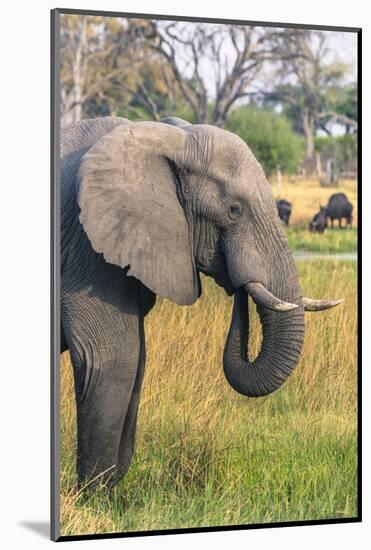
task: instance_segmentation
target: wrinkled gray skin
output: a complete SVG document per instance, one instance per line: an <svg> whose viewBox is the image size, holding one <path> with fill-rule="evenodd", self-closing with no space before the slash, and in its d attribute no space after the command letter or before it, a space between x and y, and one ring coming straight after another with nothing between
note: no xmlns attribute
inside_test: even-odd
<svg viewBox="0 0 371 550"><path fill-rule="evenodd" d="M280 388L298 363L304 336L304 306L294 263L269 185L260 166L245 143L234 134L209 125L191 125L178 119L167 119L161 123L146 122L132 123L124 119L109 117L86 121L64 127L61 138L61 283L62 350L69 349L74 369L78 431L77 469L79 482L100 474L114 484L126 472L133 454L138 405L145 361L144 316L154 306L156 293L179 304L192 304L201 294L199 271L209 275L234 298L232 320L225 347L223 363L227 380L235 390L246 396L263 396ZM262 347L257 359L249 361L247 352L248 334L247 287L256 301L263 331ZM271 311L270 306L271 294L290 303L290 311ZM315 310L331 307L336 303L326 302L325 306L308 299L308 309ZM262 305L255 282L264 285Z"/></svg>
<svg viewBox="0 0 371 550"><path fill-rule="evenodd" d="M342 219L344 218L346 221L346 227L351 227L353 217L352 213L353 209L353 206L347 198L346 194L342 193L336 193L330 196L327 207L327 216L331 221L331 226L333 228L334 220L338 220L339 227L342 228Z"/></svg>

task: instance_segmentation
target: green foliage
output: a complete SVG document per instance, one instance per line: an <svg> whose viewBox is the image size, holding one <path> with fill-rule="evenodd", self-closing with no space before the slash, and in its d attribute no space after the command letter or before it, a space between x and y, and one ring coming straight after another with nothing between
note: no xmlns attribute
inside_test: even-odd
<svg viewBox="0 0 371 550"><path fill-rule="evenodd" d="M340 114L344 115L350 119L357 120L358 116L357 99L357 85L354 83L338 89L335 101L335 111Z"/></svg>
<svg viewBox="0 0 371 550"><path fill-rule="evenodd" d="M281 105L284 114L290 121L294 130L300 134L304 134L303 119L304 112L312 116L314 124L313 131L320 130L330 131L328 125L334 118L335 113L353 120L357 120L357 90L356 85L342 86L337 83L327 83L315 90L309 87L302 85L286 84L275 87L275 90L264 99L263 104L268 105ZM344 125L347 132L351 129L340 117L337 122Z"/></svg>
<svg viewBox="0 0 371 550"><path fill-rule="evenodd" d="M278 164L283 172L294 173L303 156L303 140L293 132L287 119L283 116L269 109L263 109L248 105L237 109L231 114L226 124L226 128L238 134L249 146L263 167L268 176L273 173Z"/></svg>
<svg viewBox="0 0 371 550"><path fill-rule="evenodd" d="M183 119L192 124L197 124L198 122L196 119L195 113L191 111L191 109L183 102L179 102L176 107L175 109L170 109L166 110L162 116L165 117L177 117Z"/></svg>
<svg viewBox="0 0 371 550"><path fill-rule="evenodd" d="M346 134L337 138L337 143L340 157L345 167L349 163L356 161L357 157L357 136L353 134Z"/></svg>
<svg viewBox="0 0 371 550"><path fill-rule="evenodd" d="M139 103L132 102L126 109L122 108L118 110L117 115L123 117L128 118L129 120L134 122L139 121L149 121L153 120L153 114ZM185 120L195 125L197 122L195 115L192 111L180 102L175 109L168 105L165 105L163 109L159 113L160 118L168 117L177 117Z"/></svg>
<svg viewBox="0 0 371 550"><path fill-rule="evenodd" d="M307 252L324 254L353 253L357 251L357 230L353 229L327 228L323 234L309 232L307 226L291 226L286 228L290 249L294 252Z"/></svg>
<svg viewBox="0 0 371 550"><path fill-rule="evenodd" d="M283 84L276 87L271 94L268 94L263 100L263 104L267 106L277 105L281 107L283 115L289 120L292 127L295 132L304 135L304 132L302 116L304 111L308 109L308 104L310 104L312 108L320 108L318 104L320 99L318 94L315 94L311 97L307 97L306 93L300 85L288 84Z"/></svg>
<svg viewBox="0 0 371 550"><path fill-rule="evenodd" d="M137 105L131 106L131 104L128 108L124 109L119 109L117 115L128 119L133 122L141 121L145 121L152 120L152 116L143 106Z"/></svg>
<svg viewBox="0 0 371 550"><path fill-rule="evenodd" d="M342 171L345 170L351 170L355 168L357 157L357 134L344 134L346 135L336 137L326 136L317 136L314 141L315 145L315 150L319 152L322 156L335 159L338 170Z"/></svg>

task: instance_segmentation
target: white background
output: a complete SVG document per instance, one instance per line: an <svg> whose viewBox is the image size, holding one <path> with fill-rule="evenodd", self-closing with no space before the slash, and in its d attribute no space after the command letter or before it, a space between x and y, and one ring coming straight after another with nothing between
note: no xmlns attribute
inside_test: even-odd
<svg viewBox="0 0 371 550"><path fill-rule="evenodd" d="M39 548L54 544L48 540L49 498L49 268L50 264L49 243L49 9L59 7L167 14L360 27L364 29L364 100L363 109L364 131L364 155L363 196L364 218L363 238L365 243L364 268L369 266L366 247L370 240L370 199L371 179L369 165L371 146L368 125L370 121L370 18L366 12L368 3L363 0L348 2L269 0L257 2L230 0L225 4L210 0L188 0L184 2L132 0L122 1L84 0L55 3L47 0L2 3L1 10L1 73L0 132L2 161L0 206L2 281L0 307L1 332L0 381L1 430L0 435L0 543L3 548ZM363 375L364 401L363 419L368 431L364 436L364 524L358 524L271 529L112 540L70 542L68 547L124 546L129 549L187 547L201 548L207 545L241 548L246 547L300 549L335 547L341 549L370 547L371 532L370 525L370 432L369 428L370 404L369 346L367 340L370 324L370 314L365 311L364 321L365 347ZM364 303L370 303L370 270L364 273Z"/></svg>

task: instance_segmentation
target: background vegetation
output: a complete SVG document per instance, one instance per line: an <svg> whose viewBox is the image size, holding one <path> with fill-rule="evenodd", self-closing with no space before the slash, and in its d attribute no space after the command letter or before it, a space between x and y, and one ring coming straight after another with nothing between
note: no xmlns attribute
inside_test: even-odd
<svg viewBox="0 0 371 550"><path fill-rule="evenodd" d="M304 139L292 131L290 124L288 120L272 110L259 108L253 105L249 105L235 110L229 118L226 124L226 128L240 136L249 146L262 165L267 176L271 176L279 166L282 171L288 174L292 174L296 172L304 151Z"/></svg>
<svg viewBox="0 0 371 550"><path fill-rule="evenodd" d="M194 123L207 123L230 128L246 140L269 175L278 167L290 173L304 170L306 175L313 174L335 181L341 171L356 173L357 89L354 70L344 50L334 46L334 40L341 40L341 33L295 29L275 29L267 27L240 26L72 15L63 15L61 42L61 104L62 122L71 122L89 117L119 115L135 120L158 120L165 116L178 116ZM322 136L326 141L316 139ZM268 106L275 112L267 111Z"/></svg>

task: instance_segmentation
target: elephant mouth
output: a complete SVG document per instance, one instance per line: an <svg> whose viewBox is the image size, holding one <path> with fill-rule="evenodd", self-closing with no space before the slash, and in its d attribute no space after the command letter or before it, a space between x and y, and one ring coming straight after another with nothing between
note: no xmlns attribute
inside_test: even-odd
<svg viewBox="0 0 371 550"><path fill-rule="evenodd" d="M211 274L209 270L204 270L200 269L201 272L208 276L210 276L214 279L215 283L225 291L228 296L232 296L237 290L232 284L228 276L223 275L218 273L212 273Z"/></svg>
<svg viewBox="0 0 371 550"><path fill-rule="evenodd" d="M229 276L227 268L227 264L224 255L219 254L218 257L214 258L210 265L206 266L202 262L198 261L197 264L197 269L202 273L207 276L212 277L216 284L224 290L228 296L232 296L236 292L237 288L233 285Z"/></svg>
<svg viewBox="0 0 371 550"><path fill-rule="evenodd" d="M222 278L218 280L216 279L215 278L216 283L222 288L223 288L227 295L230 296L234 295L237 289L233 286L230 280Z"/></svg>

